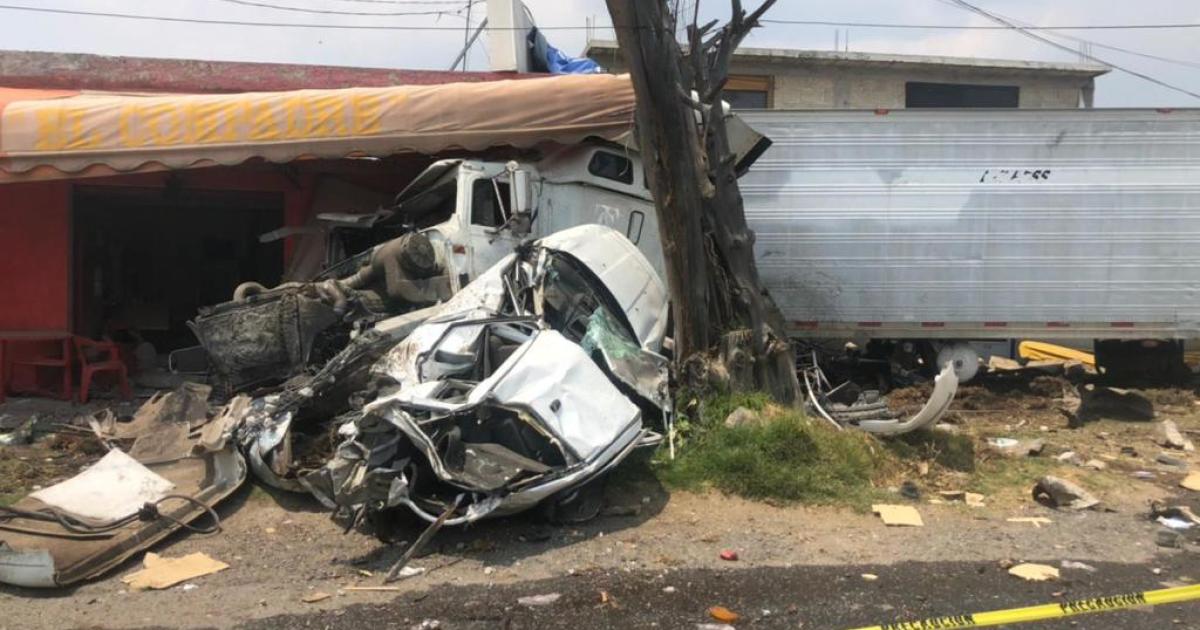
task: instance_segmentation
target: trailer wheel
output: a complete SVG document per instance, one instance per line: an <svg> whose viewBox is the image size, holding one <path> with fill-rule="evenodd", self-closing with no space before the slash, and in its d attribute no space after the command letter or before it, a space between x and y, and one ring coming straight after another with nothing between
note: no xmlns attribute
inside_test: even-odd
<svg viewBox="0 0 1200 630"><path fill-rule="evenodd" d="M942 346L937 352L937 366L945 366L948 362L952 364L959 383L966 383L976 375L979 365L979 356L973 347L966 343L957 342Z"/></svg>

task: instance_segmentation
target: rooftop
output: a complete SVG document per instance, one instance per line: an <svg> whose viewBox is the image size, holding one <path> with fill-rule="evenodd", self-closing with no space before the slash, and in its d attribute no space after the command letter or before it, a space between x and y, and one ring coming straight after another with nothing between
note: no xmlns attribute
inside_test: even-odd
<svg viewBox="0 0 1200 630"><path fill-rule="evenodd" d="M986 71L997 74L1033 74L1045 76L1062 76L1095 77L1110 72L1109 66L1086 63L1069 63L965 57L936 56L814 50L740 47L733 55L735 61L784 64L880 68L906 67L910 69L927 68L935 66L941 69L952 69ZM609 40L593 40L588 42L583 54L602 63L613 58L618 48L617 42Z"/></svg>
<svg viewBox="0 0 1200 630"><path fill-rule="evenodd" d="M229 93L353 87L382 87L400 85L428 85L455 82L492 81L545 75L504 72L461 72L267 63L111 56L87 54L0 50L0 87L20 88L202 93Z"/></svg>

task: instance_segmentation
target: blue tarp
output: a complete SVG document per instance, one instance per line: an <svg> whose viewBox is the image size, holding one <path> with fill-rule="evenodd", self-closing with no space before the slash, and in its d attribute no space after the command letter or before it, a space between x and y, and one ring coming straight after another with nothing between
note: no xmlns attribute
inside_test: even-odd
<svg viewBox="0 0 1200 630"><path fill-rule="evenodd" d="M604 69L592 59L569 57L550 44L539 30L535 28L530 31L529 40L532 70L557 74L586 74L603 73Z"/></svg>

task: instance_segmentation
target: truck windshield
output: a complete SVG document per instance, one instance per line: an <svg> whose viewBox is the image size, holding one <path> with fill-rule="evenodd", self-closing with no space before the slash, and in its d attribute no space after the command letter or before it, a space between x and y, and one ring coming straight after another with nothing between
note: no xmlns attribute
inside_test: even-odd
<svg viewBox="0 0 1200 630"><path fill-rule="evenodd" d="M451 171L438 180L425 191L413 197L402 203L399 214L400 219L418 229L422 229L447 221L453 214L456 208L457 176L456 171Z"/></svg>

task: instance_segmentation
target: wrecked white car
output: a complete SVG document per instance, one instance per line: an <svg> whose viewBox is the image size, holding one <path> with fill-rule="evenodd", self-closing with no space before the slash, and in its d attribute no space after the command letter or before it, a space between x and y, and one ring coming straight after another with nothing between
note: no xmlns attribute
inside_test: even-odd
<svg viewBox="0 0 1200 630"><path fill-rule="evenodd" d="M239 433L255 472L270 483L287 489L306 489L330 508L347 510L356 517L404 506L425 520L453 524L521 511L543 502L563 520L582 520L595 515L601 505L579 490L598 479L640 445L656 445L670 420L667 359L660 355L668 320L668 297L664 285L647 260L627 238L608 227L589 225L566 230L519 248L442 305L384 321L329 363L344 374L320 374L256 405ZM349 393L353 402L336 417L315 418L307 412L346 379L362 389ZM315 456L314 449L336 442L334 452Z"/></svg>

